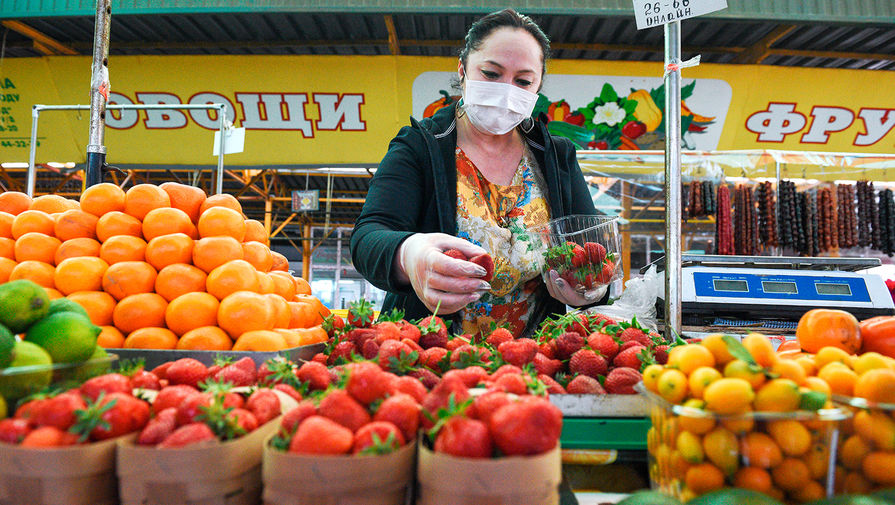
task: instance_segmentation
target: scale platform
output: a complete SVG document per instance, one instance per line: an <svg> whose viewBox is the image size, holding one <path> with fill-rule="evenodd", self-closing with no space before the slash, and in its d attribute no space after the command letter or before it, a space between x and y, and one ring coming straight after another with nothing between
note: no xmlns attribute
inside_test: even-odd
<svg viewBox="0 0 895 505"><path fill-rule="evenodd" d="M874 274L858 272L881 265L878 258L861 258L683 255L681 285L682 318L684 324L706 326L743 326L739 322L775 322L778 329L793 326L805 312L814 308L830 308L846 310L860 319L881 315L895 315L895 306L882 278ZM664 270L664 256L655 262L658 271ZM664 296L658 304L660 315L664 306ZM766 326L758 323L747 326Z"/></svg>

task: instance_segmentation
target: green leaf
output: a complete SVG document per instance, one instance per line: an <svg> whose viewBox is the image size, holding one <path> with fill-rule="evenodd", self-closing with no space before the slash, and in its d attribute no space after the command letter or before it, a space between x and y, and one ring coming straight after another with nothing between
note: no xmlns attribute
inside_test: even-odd
<svg viewBox="0 0 895 505"><path fill-rule="evenodd" d="M628 100L624 99L622 107L626 112L627 115L632 115L638 104L635 100Z"/></svg>
<svg viewBox="0 0 895 505"><path fill-rule="evenodd" d="M729 335L724 335L722 338L727 345L728 351L734 358L744 361L750 365L754 366L758 366L758 365L754 358L741 342L734 337Z"/></svg>
<svg viewBox="0 0 895 505"><path fill-rule="evenodd" d="M600 99L603 103L614 102L618 100L618 95L614 89L609 83L605 83L601 91L600 95Z"/></svg>
<svg viewBox="0 0 895 505"><path fill-rule="evenodd" d="M542 113L546 114L547 113L552 102L544 94L540 93L538 95L538 99L532 112L532 117L536 117Z"/></svg>
<svg viewBox="0 0 895 505"><path fill-rule="evenodd" d="M695 80L693 82L687 85L682 87L681 92L681 97L683 101L690 97L693 93L696 84Z"/></svg>
<svg viewBox="0 0 895 505"><path fill-rule="evenodd" d="M818 391L803 391L800 396L800 401L799 410L817 411L825 406L827 400L827 396L825 393Z"/></svg>

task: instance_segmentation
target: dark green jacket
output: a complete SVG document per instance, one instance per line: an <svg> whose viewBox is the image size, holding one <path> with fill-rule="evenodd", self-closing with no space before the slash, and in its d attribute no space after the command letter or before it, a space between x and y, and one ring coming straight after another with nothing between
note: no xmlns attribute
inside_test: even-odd
<svg viewBox="0 0 895 505"><path fill-rule="evenodd" d="M440 110L432 117L418 122L411 117L411 126L402 128L392 141L372 180L363 208L352 233L350 247L355 269L375 286L388 292L381 310L403 309L408 320L431 314L410 286L397 285L393 269L395 255L402 241L411 234L439 232L457 236L456 206L457 192L455 152L457 142L455 105ZM592 198L577 161L574 146L566 138L550 136L543 121L526 120L519 127L544 176L552 218L573 214L596 214ZM565 313L565 305L548 296L545 285L541 284L543 303L539 303L538 312L529 323L525 333L552 313Z"/></svg>

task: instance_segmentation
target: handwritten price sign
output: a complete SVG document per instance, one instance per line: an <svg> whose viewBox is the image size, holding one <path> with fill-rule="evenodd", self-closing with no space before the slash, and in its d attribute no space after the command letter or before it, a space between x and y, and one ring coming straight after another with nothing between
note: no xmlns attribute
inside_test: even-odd
<svg viewBox="0 0 895 505"><path fill-rule="evenodd" d="M727 8L727 0L663 0L657 1L633 0L636 24L638 29L645 29L663 25L675 21L699 16Z"/></svg>

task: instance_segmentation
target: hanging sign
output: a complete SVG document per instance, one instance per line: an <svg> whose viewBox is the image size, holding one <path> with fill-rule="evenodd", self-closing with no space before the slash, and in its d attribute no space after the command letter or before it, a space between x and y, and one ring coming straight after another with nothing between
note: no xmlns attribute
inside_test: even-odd
<svg viewBox="0 0 895 505"><path fill-rule="evenodd" d="M319 190L296 190L292 192L292 212L317 211L319 208Z"/></svg>
<svg viewBox="0 0 895 505"><path fill-rule="evenodd" d="M636 24L638 29L645 29L663 25L675 21L699 16L727 8L727 0L662 0L658 1L638 0L633 0Z"/></svg>

